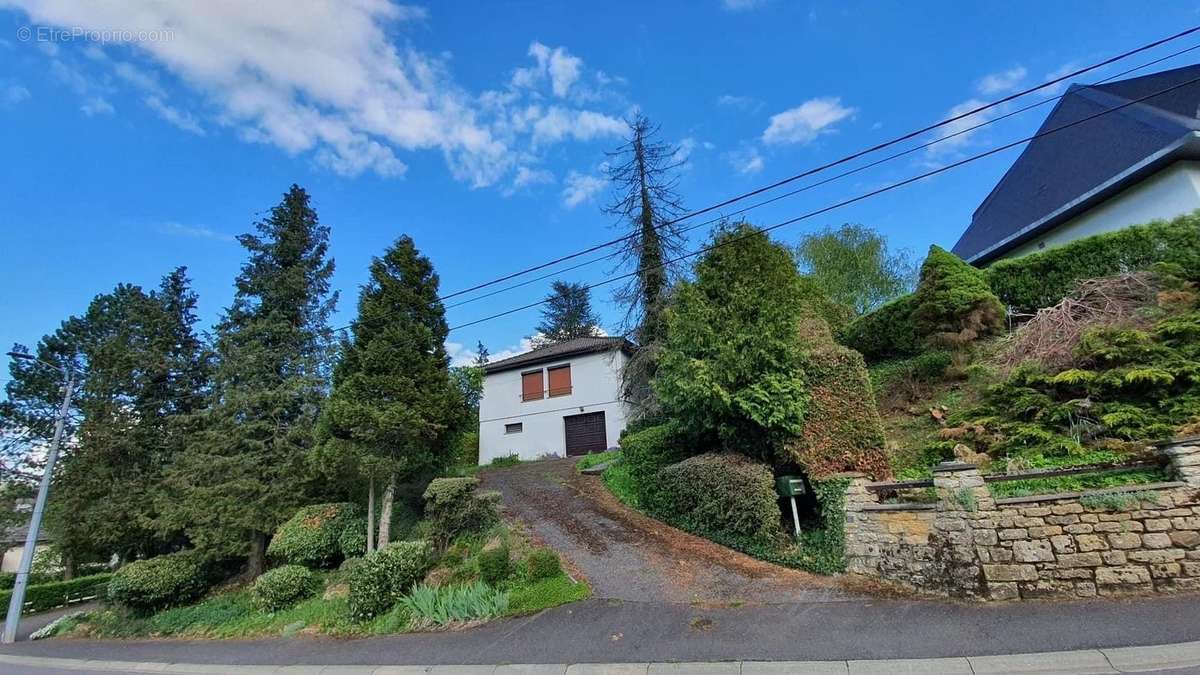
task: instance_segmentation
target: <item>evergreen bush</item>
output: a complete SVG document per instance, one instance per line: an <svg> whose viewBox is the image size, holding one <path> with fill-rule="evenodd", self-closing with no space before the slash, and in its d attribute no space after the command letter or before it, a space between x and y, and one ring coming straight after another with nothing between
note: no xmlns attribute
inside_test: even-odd
<svg viewBox="0 0 1200 675"><path fill-rule="evenodd" d="M430 482L423 496L430 536L439 547L444 547L461 534L487 531L499 521L498 503L500 494L493 492L481 492L477 491L479 480L473 477L437 478Z"/></svg>
<svg viewBox="0 0 1200 675"><path fill-rule="evenodd" d="M701 534L711 533L746 541L770 542L780 538L780 513L771 467L736 453L708 453L689 458L661 469L656 476L657 487L648 506L654 514L684 529Z"/></svg>
<svg viewBox="0 0 1200 675"><path fill-rule="evenodd" d="M365 523L361 509L353 503L331 503L307 506L300 509L275 532L267 551L272 559L282 563L321 568L334 567L347 555L342 548L342 538L347 529L364 528L362 551L365 550ZM346 544L353 544L352 540L348 539Z"/></svg>
<svg viewBox="0 0 1200 675"><path fill-rule="evenodd" d="M556 552L548 548L534 548L528 555L525 562L527 579L532 582L554 577L562 573L561 562Z"/></svg>
<svg viewBox="0 0 1200 675"><path fill-rule="evenodd" d="M655 477L660 469L684 458L687 453L681 448L679 428L670 423L665 423L625 435L620 439L621 461L627 469L634 493L640 502L644 502L655 487Z"/></svg>
<svg viewBox="0 0 1200 675"><path fill-rule="evenodd" d="M197 551L188 550L129 563L115 572L108 585L108 596L112 602L140 611L156 610L171 606L186 604L202 596L212 585L212 566Z"/></svg>
<svg viewBox="0 0 1200 675"><path fill-rule="evenodd" d="M914 298L915 304L912 317L918 333L935 344L953 348L964 347L981 337L999 332L1003 328L1004 310L999 300L990 288L983 272L940 247L932 246L921 268L920 279Z"/></svg>
<svg viewBox="0 0 1200 675"><path fill-rule="evenodd" d="M991 264L985 271L988 284L1003 302L1025 312L1033 312L1040 308L1052 306L1068 295L1080 281L1124 272L1148 269L1156 263L1170 263L1178 265L1187 279L1200 279L1200 213L1192 213L1167 221L1156 221L1078 240L1043 251Z"/></svg>
<svg viewBox="0 0 1200 675"><path fill-rule="evenodd" d="M343 560L360 557L366 553L367 544L366 519L355 519L344 528L338 539L338 548Z"/></svg>
<svg viewBox="0 0 1200 675"><path fill-rule="evenodd" d="M501 545L494 548L484 550L477 556L477 563L481 580L490 586L496 587L510 576L512 569L510 561L510 552L507 545Z"/></svg>
<svg viewBox="0 0 1200 675"><path fill-rule="evenodd" d="M348 571L349 599L349 612L353 618L360 621L367 620L386 612L415 584L421 580L431 565L431 552L428 543L421 541L394 542L364 557Z"/></svg>
<svg viewBox="0 0 1200 675"><path fill-rule="evenodd" d="M859 317L837 333L839 342L861 353L867 360L876 361L913 355L921 352L924 347L912 315L916 307L916 294L909 294L887 302L873 311Z"/></svg>
<svg viewBox="0 0 1200 675"><path fill-rule="evenodd" d="M273 612L290 607L302 600L315 594L320 589L320 579L308 568L298 565L286 565L268 571L257 578L251 587L251 596L255 605L261 609Z"/></svg>

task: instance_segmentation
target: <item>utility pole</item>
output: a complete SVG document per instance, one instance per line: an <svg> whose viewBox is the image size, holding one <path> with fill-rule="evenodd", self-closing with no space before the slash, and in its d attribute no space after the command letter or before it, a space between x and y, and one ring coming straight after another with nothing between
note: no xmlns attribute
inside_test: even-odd
<svg viewBox="0 0 1200 675"><path fill-rule="evenodd" d="M8 354L10 357L36 361L65 373L66 377L64 395L56 424L52 443L47 459L28 529L19 569L15 579L4 628L2 640L3 644L12 644L15 640L24 603L24 599L48 493L50 488L52 474L59 452L72 397L74 384L74 373L40 361L27 354L13 352Z"/></svg>

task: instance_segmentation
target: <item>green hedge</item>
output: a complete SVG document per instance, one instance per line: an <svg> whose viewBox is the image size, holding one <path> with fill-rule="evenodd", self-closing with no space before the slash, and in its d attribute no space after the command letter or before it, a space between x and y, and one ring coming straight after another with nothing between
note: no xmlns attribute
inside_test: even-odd
<svg viewBox="0 0 1200 675"><path fill-rule="evenodd" d="M153 610L190 603L204 594L212 585L212 567L197 551L188 550L129 563L115 572L108 586L109 599L118 604L137 610Z"/></svg>
<svg viewBox="0 0 1200 675"><path fill-rule="evenodd" d="M1179 264L1189 279L1200 279L1200 211L1168 221L1156 221L1078 240L1067 244L1011 260L1003 260L990 265L985 271L989 285L1002 301L1026 312L1054 305L1069 293L1079 281L1129 271L1145 269L1159 262Z"/></svg>
<svg viewBox="0 0 1200 675"><path fill-rule="evenodd" d="M679 442L679 430L673 423L667 423L646 428L640 431L624 435L619 442L622 452L621 462L627 466L635 495L640 503L646 503L657 484L656 475L663 467L683 459L686 455Z"/></svg>
<svg viewBox="0 0 1200 675"><path fill-rule="evenodd" d="M979 337L999 332L1003 326L1004 308L990 287L983 272L973 267L955 255L937 246L931 246L929 253L922 265L919 284L914 295L915 305L912 317L918 334L935 343L954 348L964 347Z"/></svg>
<svg viewBox="0 0 1200 675"><path fill-rule="evenodd" d="M300 509L274 533L267 552L272 559L281 563L302 565L308 567L333 567L346 557L362 554L358 548L355 536L342 537L348 529L363 529L362 548L365 549L365 520L362 512L357 505L350 503L332 503L307 506ZM343 544L353 546L355 550L343 551Z"/></svg>
<svg viewBox="0 0 1200 675"><path fill-rule="evenodd" d="M24 614L35 613L49 610L90 597L103 597L108 583L113 576L110 572L82 577L70 580L30 585L26 587ZM0 592L0 604L6 607L11 600L12 589Z"/></svg>
<svg viewBox="0 0 1200 675"><path fill-rule="evenodd" d="M479 481L473 477L439 478L431 481L423 495L425 502L425 513L434 542L440 546L445 546L456 537L462 534L486 531L499 521L498 504L499 494L494 492L477 492Z"/></svg>
<svg viewBox="0 0 1200 675"><path fill-rule="evenodd" d="M348 571L349 610L352 617L361 621L368 620L386 612L415 584L421 580L431 564L431 550L425 541L406 541L393 543L364 557Z"/></svg>
<svg viewBox="0 0 1200 675"><path fill-rule="evenodd" d="M276 611L290 607L302 600L315 594L320 588L320 580L314 572L300 565L287 565L267 571L257 578L251 588L251 596L255 606L268 611Z"/></svg>
<svg viewBox="0 0 1200 675"><path fill-rule="evenodd" d="M868 360L875 361L899 357L911 356L921 352L924 348L913 317L917 301L913 293L895 299L856 319L838 333L838 342L858 351Z"/></svg>
<svg viewBox="0 0 1200 675"><path fill-rule="evenodd" d="M768 542L777 540L781 533L780 520L781 516L772 471L768 466L736 453L708 453L689 458L661 469L655 478L657 485L648 504L651 512L684 529L701 534L712 533L747 541Z"/></svg>

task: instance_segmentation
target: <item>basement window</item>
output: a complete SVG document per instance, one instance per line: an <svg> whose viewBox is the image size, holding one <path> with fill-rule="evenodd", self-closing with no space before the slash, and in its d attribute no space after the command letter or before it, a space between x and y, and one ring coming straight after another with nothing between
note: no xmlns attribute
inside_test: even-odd
<svg viewBox="0 0 1200 675"><path fill-rule="evenodd" d="M511 424L505 424L505 434L510 434L521 433L523 430L523 423L513 423Z"/></svg>

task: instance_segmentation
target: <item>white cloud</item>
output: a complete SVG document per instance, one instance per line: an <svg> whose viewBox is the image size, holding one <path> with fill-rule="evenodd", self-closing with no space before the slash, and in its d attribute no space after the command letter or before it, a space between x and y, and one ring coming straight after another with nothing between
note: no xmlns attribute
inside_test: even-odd
<svg viewBox="0 0 1200 675"><path fill-rule="evenodd" d="M735 171L743 175L752 175L761 172L765 166L765 162L758 149L752 146L747 146L737 150L725 153L724 157Z"/></svg>
<svg viewBox="0 0 1200 675"><path fill-rule="evenodd" d="M554 182L554 176L550 171L542 169L532 169L526 166L520 166L517 170L512 182L512 188L519 188L531 185L550 183Z"/></svg>
<svg viewBox="0 0 1200 675"><path fill-rule="evenodd" d="M31 98L31 94L27 88L19 84L18 83L0 83L0 107L14 106L23 102Z"/></svg>
<svg viewBox="0 0 1200 675"><path fill-rule="evenodd" d="M972 138L977 131L970 128L988 120L991 109L983 111L972 114L940 127L937 131L937 139L945 139L925 149L927 156L937 158L952 154L969 144ZM976 108L987 104L983 101L972 98L953 106L942 119L949 119L961 115Z"/></svg>
<svg viewBox="0 0 1200 675"><path fill-rule="evenodd" d="M753 10L766 5L770 0L721 0L722 8L728 11L737 12Z"/></svg>
<svg viewBox="0 0 1200 675"><path fill-rule="evenodd" d="M496 352L489 352L489 362L495 362L531 351L534 347L534 341L542 335L540 333L534 336L521 338L517 344L509 346ZM452 366L460 366L471 365L478 356L478 352L457 342L447 341L444 346L450 358Z"/></svg>
<svg viewBox="0 0 1200 675"><path fill-rule="evenodd" d="M607 184L603 178L592 175L582 174L576 171L571 171L564 180L565 187L562 193L564 205L568 208L573 208L584 202L589 201L605 188Z"/></svg>
<svg viewBox="0 0 1200 675"><path fill-rule="evenodd" d="M1046 75L1044 81L1054 80L1063 77L1080 69L1079 63L1074 62L1069 62ZM1063 80L1063 81L1039 90L1039 93L1045 96L1055 96L1063 92L1071 84L1070 80Z"/></svg>
<svg viewBox="0 0 1200 675"><path fill-rule="evenodd" d="M747 112L756 112L762 108L763 102L753 97L727 94L718 97L717 102L718 106L734 108Z"/></svg>
<svg viewBox="0 0 1200 675"><path fill-rule="evenodd" d="M510 121L513 111L542 96L540 86L559 99L579 103L596 92L583 86L587 72L583 60L565 49L536 43L528 50L536 65L517 71L506 90L473 94L456 83L449 69L449 56L426 53L403 41L403 32L412 22L427 19L427 11L386 0L268 0L252 2L161 2L157 0L82 3L63 0L7 0L26 11L30 23L88 29L170 31L171 40L129 42L133 57L197 93L197 110L184 110L173 96L167 113L168 98L159 91L168 81L137 67L102 57L112 46L85 53L91 69L110 68L111 80L157 96L159 105L148 103L168 121L194 133L204 122L230 129L243 140L269 144L293 155L307 154L334 171L353 175L368 170L390 177L404 172L398 152L436 151L443 156L453 176L478 188L510 178L535 143L531 124L522 129ZM615 118L600 110L566 109L562 117L578 128L555 129L556 119L544 124L539 139L586 140L608 133ZM82 96L109 99L109 93L64 65L58 76ZM616 79L596 72L585 81L602 86ZM51 45L43 51L57 63L68 53Z"/></svg>
<svg viewBox="0 0 1200 675"><path fill-rule="evenodd" d="M1020 65L1004 71L986 75L976 85L977 91L981 94L986 96L1014 92L1024 79L1027 73L1026 69Z"/></svg>
<svg viewBox="0 0 1200 675"><path fill-rule="evenodd" d="M231 235L215 231L210 228L202 226L190 226L175 222L163 223L159 228L162 233L170 235L206 239L229 242L235 241L235 237Z"/></svg>
<svg viewBox="0 0 1200 675"><path fill-rule="evenodd" d="M855 114L857 109L842 106L840 98L836 97L814 98L796 107L772 116L768 127L762 134L762 141L769 144L792 143L808 143L822 134L832 132L835 124Z"/></svg>
<svg viewBox="0 0 1200 675"><path fill-rule="evenodd" d="M91 96L81 105L80 109L86 116L91 117L98 115L112 115L115 111L114 106L104 98L100 96Z"/></svg>
<svg viewBox="0 0 1200 675"><path fill-rule="evenodd" d="M587 141L606 136L619 136L627 130L627 125L621 120L611 116L588 110L574 110L552 105L543 115L537 105L526 109L525 114L533 113L532 132L532 139L535 145L558 142L568 137L580 141Z"/></svg>
<svg viewBox="0 0 1200 675"><path fill-rule="evenodd" d="M174 107L164 102L157 96L152 95L144 99L145 104L160 115L166 121L181 129L197 135L204 136L205 132L199 123L191 113Z"/></svg>

